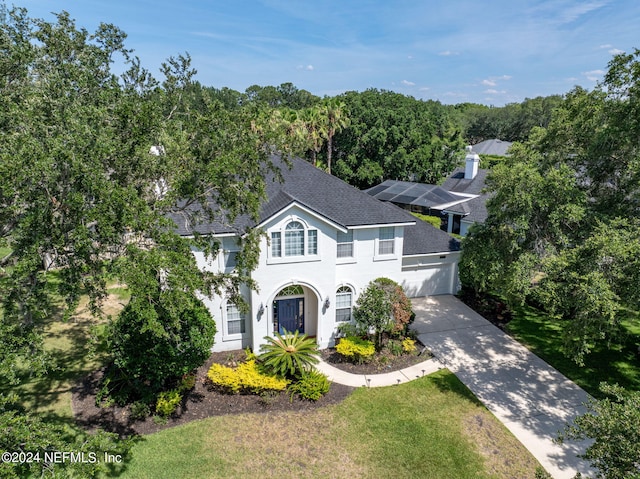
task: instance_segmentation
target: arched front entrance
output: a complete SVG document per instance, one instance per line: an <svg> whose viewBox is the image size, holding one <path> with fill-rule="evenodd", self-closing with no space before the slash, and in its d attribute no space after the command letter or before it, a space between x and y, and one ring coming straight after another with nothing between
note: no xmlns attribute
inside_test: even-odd
<svg viewBox="0 0 640 479"><path fill-rule="evenodd" d="M318 302L316 293L309 287L299 284L293 284L280 289L275 296L272 305L272 331L282 334L285 330L289 332L297 331L305 334L309 336L316 336L317 332Z"/></svg>

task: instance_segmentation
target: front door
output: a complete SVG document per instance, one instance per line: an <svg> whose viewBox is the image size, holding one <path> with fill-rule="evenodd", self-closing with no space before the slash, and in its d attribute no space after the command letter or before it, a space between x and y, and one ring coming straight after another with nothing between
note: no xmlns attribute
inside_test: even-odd
<svg viewBox="0 0 640 479"><path fill-rule="evenodd" d="M285 329L289 332L299 331L300 333L304 333L304 298L293 298L291 299L286 299L276 300L276 307L274 311L279 333L282 335Z"/></svg>

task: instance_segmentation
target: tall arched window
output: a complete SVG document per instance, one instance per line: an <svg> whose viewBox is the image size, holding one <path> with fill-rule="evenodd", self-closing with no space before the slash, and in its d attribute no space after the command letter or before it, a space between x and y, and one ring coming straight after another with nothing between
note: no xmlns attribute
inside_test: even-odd
<svg viewBox="0 0 640 479"><path fill-rule="evenodd" d="M303 256L305 251L304 246L304 241L305 231L303 225L297 221L292 221L285 227L285 256Z"/></svg>
<svg viewBox="0 0 640 479"><path fill-rule="evenodd" d="M350 321L352 317L353 293L352 289L347 286L342 286L337 289L336 296L336 322L343 322Z"/></svg>

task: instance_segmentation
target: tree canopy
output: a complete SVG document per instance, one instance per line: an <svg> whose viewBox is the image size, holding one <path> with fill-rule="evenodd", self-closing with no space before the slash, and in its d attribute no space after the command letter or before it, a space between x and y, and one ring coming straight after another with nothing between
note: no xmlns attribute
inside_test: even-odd
<svg viewBox="0 0 640 479"><path fill-rule="evenodd" d="M488 180L488 189L494 192L488 204L489 217L485 224L474 228L463 244L463 257L460 269L463 282L479 291L497 292L514 302L532 300L550 312L565 319L566 352L578 362L600 341L615 342L620 332L620 322L639 307L640 297L640 153L637 122L628 120L638 117L640 100L640 51L613 57L603 83L590 92L578 87L571 91L556 110L548 128L535 130L529 141L513 148L509 165L498 165Z"/></svg>
<svg viewBox="0 0 640 479"><path fill-rule="evenodd" d="M240 284L253 284L249 274L257 260L257 233L244 234L236 274L216 275L199 271L190 248L195 245L214 255L215 245L198 236L188 242L179 236L169 214L178 215L191 224L204 220L232 221L237 214L256 215L265 191L264 179L273 151L283 151L282 132L273 124L267 107L253 103L228 109L193 80L195 71L187 54L168 59L162 66L163 81L155 80L124 43L126 34L113 25L101 24L93 34L77 26L66 12L55 15L55 22L29 18L25 9L0 10L0 245L12 252L2 260L6 273L0 280L1 313L0 318L0 391L16 379L17 366L30 367L36 372L47 367L40 334L43 319L53 312L56 299L63 298L67 314L74 311L82 294L88 294L93 312L98 313L108 277L125 282L133 298L128 311L139 311L137 332L153 331L156 337L181 338L180 351L192 350L198 359L213 345L209 313L195 302L195 293L215 290L234 297ZM9 396L0 396L2 423L19 421L25 427L38 427L37 419L10 410ZM2 436L2 450L19 450L19 437ZM124 65L124 73L118 76L111 70L116 61ZM129 344L113 342L131 360ZM52 284L50 271L55 270L60 280ZM48 440L60 445L53 429ZM127 332L114 323L113 334ZM178 374L185 368L175 367L169 373ZM201 334L192 334L199 326Z"/></svg>
<svg viewBox="0 0 640 479"><path fill-rule="evenodd" d="M438 102L417 100L394 92L371 89L361 93L349 92L337 97L344 104L349 112L350 124L335 135L333 169L335 175L355 186L362 188L372 186L386 179L396 179L432 183L437 183L457 166L460 154L464 146L460 132L450 117L447 109Z"/></svg>

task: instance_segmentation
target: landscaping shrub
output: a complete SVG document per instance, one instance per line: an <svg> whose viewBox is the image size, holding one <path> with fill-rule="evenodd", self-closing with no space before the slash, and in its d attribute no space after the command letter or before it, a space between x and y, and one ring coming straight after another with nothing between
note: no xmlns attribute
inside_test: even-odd
<svg viewBox="0 0 640 479"><path fill-rule="evenodd" d="M249 360L234 369L215 363L210 368L207 375L213 384L228 392L234 393L243 392L249 392L257 394L267 390L282 391L288 386L289 380L285 379L263 373L259 369L255 360Z"/></svg>
<svg viewBox="0 0 640 479"><path fill-rule="evenodd" d="M134 296L121 312L107 327L108 346L116 370L121 371L119 375L129 383L129 399L137 399L145 394L158 392L169 387L186 374L203 364L210 355L216 330L215 323L205 305L195 297L180 291L170 291L162 294L176 296L172 309L140 296Z"/></svg>
<svg viewBox="0 0 640 479"><path fill-rule="evenodd" d="M388 348L391 353L395 356L399 356L403 354L404 350L403 345L403 343L397 340L390 340L388 344Z"/></svg>
<svg viewBox="0 0 640 479"><path fill-rule="evenodd" d="M312 369L314 365L318 363L319 359L319 355L315 341L305 335L300 336L298 331L291 333L285 330L283 335L276 333L274 337L264 337L268 344L263 344L260 349L264 352L259 356L259 359L266 369L275 374L285 377L298 377L304 372Z"/></svg>
<svg viewBox="0 0 640 479"><path fill-rule="evenodd" d="M162 392L158 395L158 397L156 404L156 413L163 417L167 417L171 415L177 408L182 400L182 395L179 390L176 389L168 391Z"/></svg>
<svg viewBox="0 0 640 479"><path fill-rule="evenodd" d="M342 338L336 347L336 351L342 356L349 360L360 364L370 359L375 353L375 347L373 342L356 337L345 337L347 338Z"/></svg>
<svg viewBox="0 0 640 479"><path fill-rule="evenodd" d="M185 392L190 390L194 388L196 383L196 375L193 373L189 373L184 375L183 375L180 381L178 388L181 392Z"/></svg>
<svg viewBox="0 0 640 479"><path fill-rule="evenodd" d="M412 353L416 351L416 344L415 346L416 341L413 339L409 338L405 338L402 342L402 347L404 352L407 353Z"/></svg>
<svg viewBox="0 0 640 479"><path fill-rule="evenodd" d="M130 417L135 420L138 419L143 419L150 415L151 412L150 407L145 401L140 400L132 403L130 407Z"/></svg>
<svg viewBox="0 0 640 479"><path fill-rule="evenodd" d="M302 374L299 380L290 386L289 390L291 394L292 401L295 394L304 399L312 401L316 401L328 392L330 387L330 383L327 376L315 370L307 371Z"/></svg>

